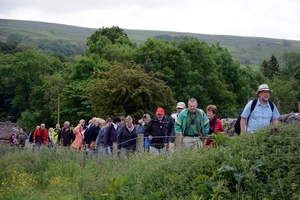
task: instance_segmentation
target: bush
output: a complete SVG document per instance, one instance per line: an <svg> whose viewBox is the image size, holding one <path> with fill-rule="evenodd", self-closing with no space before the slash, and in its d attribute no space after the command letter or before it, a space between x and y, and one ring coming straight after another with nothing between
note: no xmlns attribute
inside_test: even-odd
<svg viewBox="0 0 300 200"><path fill-rule="evenodd" d="M70 152L67 158L58 151L55 157L51 150L37 152L25 151L21 153L10 153L0 157L1 172L0 177L0 199L14 199L21 196L25 199L300 199L299 185L300 181L300 165L299 161L300 143L300 134L299 123L289 125L279 125L279 133L270 136L270 127L256 133L236 137L226 140L224 145L213 147L208 147L201 151L182 151L169 155L154 156L147 154L139 154L126 158L119 158L117 165L111 159L104 159L101 166L97 166L97 159L86 159L86 165L84 169L80 169L80 152Z"/></svg>

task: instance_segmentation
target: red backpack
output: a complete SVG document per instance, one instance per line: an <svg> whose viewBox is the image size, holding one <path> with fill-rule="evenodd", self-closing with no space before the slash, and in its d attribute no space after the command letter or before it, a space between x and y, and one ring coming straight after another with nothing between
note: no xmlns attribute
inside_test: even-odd
<svg viewBox="0 0 300 200"><path fill-rule="evenodd" d="M10 134L8 141L8 143L12 146L16 144L16 135L17 134L14 133Z"/></svg>

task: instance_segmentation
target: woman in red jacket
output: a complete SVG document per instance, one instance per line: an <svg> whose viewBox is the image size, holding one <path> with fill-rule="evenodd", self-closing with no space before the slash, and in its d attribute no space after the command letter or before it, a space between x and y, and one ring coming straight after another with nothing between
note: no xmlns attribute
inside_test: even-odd
<svg viewBox="0 0 300 200"><path fill-rule="evenodd" d="M214 105L208 105L206 109L207 115L208 118L210 122L209 135L213 133L218 134L220 132L224 132L224 129L221 120L216 118L217 111L217 107ZM215 145L215 143L212 138L211 140L209 138L205 140L204 143L205 146L210 146Z"/></svg>

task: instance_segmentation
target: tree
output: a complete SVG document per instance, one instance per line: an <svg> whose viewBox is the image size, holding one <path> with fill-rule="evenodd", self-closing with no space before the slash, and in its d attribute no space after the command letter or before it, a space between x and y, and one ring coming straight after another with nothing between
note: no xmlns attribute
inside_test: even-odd
<svg viewBox="0 0 300 200"><path fill-rule="evenodd" d="M22 42L23 38L22 36L16 33L12 33L8 35L6 42L6 43L10 44L8 43L13 43L18 44Z"/></svg>
<svg viewBox="0 0 300 200"><path fill-rule="evenodd" d="M30 96L33 90L37 87L43 85L45 80L45 76L54 74L54 72L59 72L63 68L61 63L58 59L53 57L49 57L43 54L33 51L27 51L20 53L16 54L10 68L11 72L10 72L9 76L13 77L12 81L15 86L14 91L15 95L11 102L12 108L17 110L16 116L20 117L21 113L27 109L31 110L30 109Z"/></svg>
<svg viewBox="0 0 300 200"><path fill-rule="evenodd" d="M295 52L290 52L282 55L279 60L280 65L280 69L281 73L280 74L280 79L285 80L289 80L295 73L295 66L299 64L300 64L300 54Z"/></svg>
<svg viewBox="0 0 300 200"><path fill-rule="evenodd" d="M271 78L270 76L271 80L275 75L278 75L279 71L279 64L277 58L273 55L272 55L269 61L270 68L271 74Z"/></svg>
<svg viewBox="0 0 300 200"><path fill-rule="evenodd" d="M128 38L127 34L125 33L123 29L122 29L117 26L112 26L111 28L107 27L104 27L100 28L94 32L91 36L86 39L88 40L87 45L89 46L92 44L96 44L100 37L102 36L106 36L112 43L113 44L115 44L117 39L122 36L126 38Z"/></svg>
<svg viewBox="0 0 300 200"><path fill-rule="evenodd" d="M270 62L269 62L265 60L264 60L260 66L260 70L263 75L267 78L271 79L272 77L272 73L271 69Z"/></svg>
<svg viewBox="0 0 300 200"><path fill-rule="evenodd" d="M95 82L94 78L89 80L79 80L71 82L64 87L61 93L60 108L61 108L60 113L60 118L62 123L65 121L70 121L72 125L76 126L78 123L80 119L85 119L86 121L95 116L95 114L93 110L92 104L89 97L90 97L89 93L86 91L90 88L94 87ZM57 111L55 111L54 114L55 120L57 115Z"/></svg>
<svg viewBox="0 0 300 200"><path fill-rule="evenodd" d="M89 94L90 100L92 103L93 109L97 116L113 116L130 115L134 117L134 119L139 119L144 113L148 113L154 116L157 107L163 107L167 113L171 113L172 109L175 104L171 90L164 82L156 78L153 73L146 74L140 66L130 62L123 63L114 62L111 70L107 72L99 72L100 79L91 87L88 90L87 94Z"/></svg>
<svg viewBox="0 0 300 200"><path fill-rule="evenodd" d="M134 60L139 64L143 65L148 72L150 68L152 72L156 73L155 76L160 79L164 81L171 89L176 100L185 101L189 98L191 94L186 87L191 86L189 82L191 79L194 80L196 79L188 76L195 76L195 74L190 71L191 67L190 62L186 59L184 51L167 41L149 38L146 42L137 47L134 52Z"/></svg>

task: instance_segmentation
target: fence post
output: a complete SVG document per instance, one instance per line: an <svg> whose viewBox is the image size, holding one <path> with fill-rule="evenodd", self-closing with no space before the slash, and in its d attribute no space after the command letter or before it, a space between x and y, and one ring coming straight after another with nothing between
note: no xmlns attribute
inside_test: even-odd
<svg viewBox="0 0 300 200"><path fill-rule="evenodd" d="M102 162L102 157L103 147L99 146L98 147L98 166L100 166Z"/></svg>
<svg viewBox="0 0 300 200"><path fill-rule="evenodd" d="M144 152L144 134L138 134L138 153L141 154Z"/></svg>
<svg viewBox="0 0 300 200"><path fill-rule="evenodd" d="M181 148L182 134L179 132L174 133L176 134L175 143L175 148L176 150L180 150Z"/></svg>
<svg viewBox="0 0 300 200"><path fill-rule="evenodd" d="M281 101L279 99L277 102L277 107L279 114L280 112L280 107Z"/></svg>
<svg viewBox="0 0 300 200"><path fill-rule="evenodd" d="M85 162L86 148L84 144L81 149L81 156L80 163L81 169L84 169L85 167Z"/></svg>
<svg viewBox="0 0 300 200"><path fill-rule="evenodd" d="M52 153L52 157L55 158L56 158L56 153L57 149L56 144L53 148Z"/></svg>
<svg viewBox="0 0 300 200"><path fill-rule="evenodd" d="M114 164L117 164L117 159L118 155L117 150L117 142L113 142L113 158Z"/></svg>

